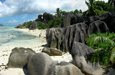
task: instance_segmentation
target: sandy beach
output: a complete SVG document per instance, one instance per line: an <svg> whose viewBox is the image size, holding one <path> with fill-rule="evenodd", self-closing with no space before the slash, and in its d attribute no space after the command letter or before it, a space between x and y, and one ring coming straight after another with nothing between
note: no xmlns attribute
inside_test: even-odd
<svg viewBox="0 0 115 75"><path fill-rule="evenodd" d="M24 75L23 70L18 68L17 68L11 69L13 68L9 69L5 69L5 65L8 63L8 59L13 48L18 47L30 48L34 50L36 53L41 52L42 49L44 48L41 46L46 44L46 38L45 33L46 35L46 30L37 30L39 29L34 30L22 29L18 29L18 31L24 32L31 35L35 36L40 39L37 41L39 42L32 42L31 44L27 44L29 43L22 45L24 44L16 43L18 44L12 43L8 43L1 46L0 47L0 75ZM51 57L54 61L59 62L63 61L70 62L72 59L70 54L69 53L65 53L67 54L63 54L62 56L53 56Z"/></svg>

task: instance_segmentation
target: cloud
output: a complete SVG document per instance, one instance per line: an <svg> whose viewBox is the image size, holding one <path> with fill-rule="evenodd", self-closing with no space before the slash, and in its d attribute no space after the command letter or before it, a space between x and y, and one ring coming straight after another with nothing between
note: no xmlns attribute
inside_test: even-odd
<svg viewBox="0 0 115 75"><path fill-rule="evenodd" d="M39 13L38 14L45 12L51 12L51 13L55 12L56 8L61 8L61 9L69 11L70 10L79 9L86 10L87 8L87 6L85 4L85 0L5 0L1 2L0 3L0 17L15 15L20 14L26 14L26 13L28 14L33 13L31 14L35 13Z"/></svg>
<svg viewBox="0 0 115 75"><path fill-rule="evenodd" d="M8 7L5 3L4 5L1 1L0 4L0 17L9 15L10 14L14 14L16 11L17 10L13 8L15 7Z"/></svg>

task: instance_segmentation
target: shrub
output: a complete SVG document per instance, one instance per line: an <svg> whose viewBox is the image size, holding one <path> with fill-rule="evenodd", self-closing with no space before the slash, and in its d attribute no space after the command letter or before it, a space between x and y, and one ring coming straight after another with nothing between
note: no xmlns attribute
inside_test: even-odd
<svg viewBox="0 0 115 75"><path fill-rule="evenodd" d="M88 10L84 12L84 15L90 16L97 15L101 15L110 11L114 11L115 10L114 6L110 5L110 4L103 1L91 0L87 1L86 2L87 7L88 5Z"/></svg>
<svg viewBox="0 0 115 75"><path fill-rule="evenodd" d="M48 25L42 22L38 21L37 24L37 28L39 29L43 29L48 28Z"/></svg>
<svg viewBox="0 0 115 75"><path fill-rule="evenodd" d="M87 44L95 50L95 52L90 59L92 62L97 63L95 62L100 62L100 64L104 65L108 65L110 61L111 51L112 53L112 48L115 47L115 43L114 38L115 40L115 34L113 33L96 33L98 34L94 34L90 35L88 39L87 40Z"/></svg>
<svg viewBox="0 0 115 75"><path fill-rule="evenodd" d="M55 19L48 22L49 29L50 28L55 27L59 27L61 25L62 21L63 20L59 17L55 18Z"/></svg>
<svg viewBox="0 0 115 75"><path fill-rule="evenodd" d="M55 27L59 27L61 25L62 19L60 17L56 17L55 19L48 21L48 23L46 23L39 21L37 23L37 28L39 29L43 29Z"/></svg>

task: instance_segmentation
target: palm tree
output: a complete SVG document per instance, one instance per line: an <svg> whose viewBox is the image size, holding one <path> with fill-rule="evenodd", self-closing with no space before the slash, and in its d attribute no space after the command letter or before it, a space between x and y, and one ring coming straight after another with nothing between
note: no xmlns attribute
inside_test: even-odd
<svg viewBox="0 0 115 75"><path fill-rule="evenodd" d="M115 0L108 0L108 3L114 6L115 6Z"/></svg>
<svg viewBox="0 0 115 75"><path fill-rule="evenodd" d="M88 7L87 14L88 15L90 16L95 15L94 8L94 4L95 0L89 0L89 2L85 1L87 2L85 2Z"/></svg>
<svg viewBox="0 0 115 75"><path fill-rule="evenodd" d="M59 7L58 9L57 7L56 12L58 17L60 17L61 16L60 11Z"/></svg>

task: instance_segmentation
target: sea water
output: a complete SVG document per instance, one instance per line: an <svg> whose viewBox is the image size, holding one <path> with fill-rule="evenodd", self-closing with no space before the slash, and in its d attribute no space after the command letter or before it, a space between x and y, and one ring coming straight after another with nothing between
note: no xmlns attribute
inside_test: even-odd
<svg viewBox="0 0 115 75"><path fill-rule="evenodd" d="M25 32L20 31L14 27L4 26L0 26L0 46L1 46L5 44L10 44L8 45L13 44L17 45L16 44L18 45L22 45L23 47L24 44L28 45L38 43L39 39L35 36L28 34Z"/></svg>

